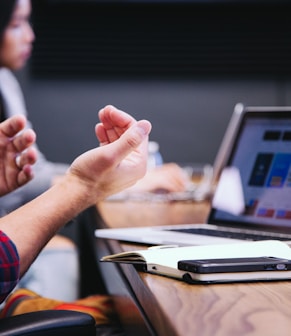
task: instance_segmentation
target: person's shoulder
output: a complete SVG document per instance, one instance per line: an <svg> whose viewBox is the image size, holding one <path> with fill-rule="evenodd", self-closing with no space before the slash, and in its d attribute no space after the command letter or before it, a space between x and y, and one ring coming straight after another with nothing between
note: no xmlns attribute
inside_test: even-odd
<svg viewBox="0 0 291 336"><path fill-rule="evenodd" d="M0 74L1 78L14 78L12 79L16 80L15 76L11 70L7 68L3 67L1 68L0 69Z"/></svg>
<svg viewBox="0 0 291 336"><path fill-rule="evenodd" d="M7 68L0 68L0 84L2 84L6 86L18 86L18 82L13 72Z"/></svg>

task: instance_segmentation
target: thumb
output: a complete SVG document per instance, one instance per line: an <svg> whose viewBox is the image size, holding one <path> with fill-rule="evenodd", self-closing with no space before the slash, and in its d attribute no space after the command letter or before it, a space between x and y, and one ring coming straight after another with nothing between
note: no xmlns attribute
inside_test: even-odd
<svg viewBox="0 0 291 336"><path fill-rule="evenodd" d="M147 139L152 127L150 122L146 120L140 120L132 126L116 141L111 144L115 151L117 157L123 156L123 158L139 147L139 149L142 155L147 155L147 141L143 141Z"/></svg>
<svg viewBox="0 0 291 336"><path fill-rule="evenodd" d="M148 136L151 130L151 124L149 121L145 120L140 120L142 121L137 121L134 125L130 127L128 131L123 134L124 140L128 143L131 148L131 150L137 148Z"/></svg>

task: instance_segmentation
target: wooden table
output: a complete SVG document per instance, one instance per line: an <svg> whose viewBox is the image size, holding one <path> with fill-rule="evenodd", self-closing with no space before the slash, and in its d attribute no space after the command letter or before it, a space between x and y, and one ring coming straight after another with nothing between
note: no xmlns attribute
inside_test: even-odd
<svg viewBox="0 0 291 336"><path fill-rule="evenodd" d="M229 284L201 285L190 285L177 280L155 275L139 272L131 265L124 264L102 263L102 272L109 291L114 297L117 309L128 335L153 335L226 336L244 335L257 336L291 336L291 285L290 281ZM106 224L110 227L137 226L188 223L197 223L206 219L209 208L208 202L198 203L176 202L171 203L155 202L105 202L97 205ZM119 252L123 250L132 250L144 247L140 245L126 244L110 240L98 239L98 258L106 254Z"/></svg>

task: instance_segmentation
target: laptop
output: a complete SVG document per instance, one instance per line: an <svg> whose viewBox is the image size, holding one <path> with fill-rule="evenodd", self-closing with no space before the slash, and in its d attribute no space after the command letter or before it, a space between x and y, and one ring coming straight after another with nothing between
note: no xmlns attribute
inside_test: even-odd
<svg viewBox="0 0 291 336"><path fill-rule="evenodd" d="M214 163L214 178L217 182L207 223L199 224L188 224L145 227L115 228L96 230L96 237L154 245L175 245L179 246L220 244L240 242L245 240L254 241L275 239L284 241L291 245L291 106L285 107L254 107L237 104L235 108Z"/></svg>

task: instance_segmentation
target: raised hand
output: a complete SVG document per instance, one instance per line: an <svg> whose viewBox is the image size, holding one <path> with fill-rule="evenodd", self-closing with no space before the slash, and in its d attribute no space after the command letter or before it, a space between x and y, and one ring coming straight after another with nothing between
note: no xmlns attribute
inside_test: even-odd
<svg viewBox="0 0 291 336"><path fill-rule="evenodd" d="M147 161L148 133L149 135L152 126L148 121L144 120L137 122L134 118L112 106L106 106L104 109L100 110L99 115L100 123L96 125L95 131L102 147L97 148L85 153L75 160L70 168L70 172L79 177L81 177L84 183L88 183L95 192L94 198L98 192L103 198L120 191L132 185L139 179L143 177L146 171Z"/></svg>
<svg viewBox="0 0 291 336"><path fill-rule="evenodd" d="M21 116L14 116L0 123L0 196L4 195L23 185L32 179L33 175L32 168L31 166L35 163L37 155L35 149L30 146L36 141L36 135L31 129L22 131L25 127L26 121L25 117Z"/></svg>

